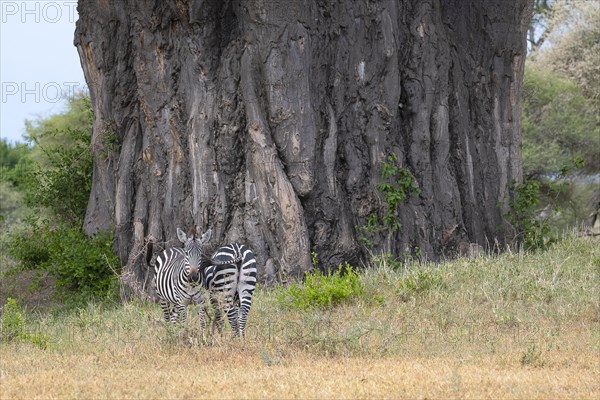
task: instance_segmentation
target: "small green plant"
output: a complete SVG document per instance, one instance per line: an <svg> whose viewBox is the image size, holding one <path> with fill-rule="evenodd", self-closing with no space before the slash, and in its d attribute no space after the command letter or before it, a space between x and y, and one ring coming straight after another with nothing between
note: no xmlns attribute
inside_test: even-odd
<svg viewBox="0 0 600 400"><path fill-rule="evenodd" d="M526 350L522 355L520 361L521 365L526 366L541 366L542 364L541 357L542 353L540 349L534 344L533 344L526 349Z"/></svg>
<svg viewBox="0 0 600 400"><path fill-rule="evenodd" d="M421 257L422 253L420 246L416 245L415 245L413 249L413 251L414 255L417 259Z"/></svg>
<svg viewBox="0 0 600 400"><path fill-rule="evenodd" d="M373 212L373 213L369 214L366 225L359 226L360 231L364 232L364 235L360 235L358 238L359 241L365 245L365 247L369 248L373 247L373 242L371 238L374 234L382 229L377 213Z"/></svg>
<svg viewBox="0 0 600 400"><path fill-rule="evenodd" d="M25 319L22 311L16 300L12 298L8 298L3 308L1 329L2 328L1 336L3 341L9 341L21 338L25 333Z"/></svg>
<svg viewBox="0 0 600 400"><path fill-rule="evenodd" d="M399 204L407 198L409 194L416 194L421 193L414 175L408 169L399 167L396 155L392 153L388 155L387 160L382 163L381 177L384 181L377 186L378 190L384 194L385 200L387 207L386 213L383 217L383 224L393 232L398 230L400 226L397 213Z"/></svg>
<svg viewBox="0 0 600 400"><path fill-rule="evenodd" d="M304 282L293 282L287 290L283 289L278 293L277 297L279 302L296 309L305 310L309 310L313 308L326 308L337 305L350 299L360 296L363 290L363 286L360 280L358 273L346 262L338 267L334 272L323 273L319 269L311 273L306 273Z"/></svg>
<svg viewBox="0 0 600 400"><path fill-rule="evenodd" d="M374 244L373 240L372 240L365 236L361 235L358 237L359 242L363 244L366 248L372 248Z"/></svg>
<svg viewBox="0 0 600 400"><path fill-rule="evenodd" d="M421 269L418 271L409 275L400 281L398 291L400 298L406 300L409 298L426 292L444 287L444 281L440 274L435 271Z"/></svg>
<svg viewBox="0 0 600 400"><path fill-rule="evenodd" d="M0 336L1 341L24 341L29 342L41 348L46 349L49 339L43 332L27 332L25 324L25 313L19 305L16 300L12 298L8 298L3 308L2 316Z"/></svg>
<svg viewBox="0 0 600 400"><path fill-rule="evenodd" d="M317 252L313 252L315 251L311 252L311 262L313 266L314 267L316 268L318 264L318 256Z"/></svg>
<svg viewBox="0 0 600 400"><path fill-rule="evenodd" d="M48 347L49 339L48 337L45 333L38 331L34 332L31 332L27 333L24 339L25 340L34 345L42 349L46 349Z"/></svg>
<svg viewBox="0 0 600 400"><path fill-rule="evenodd" d="M368 218L367 220L367 224L363 227L364 231L368 233L373 233L380 229L379 217L378 217L377 213L371 213Z"/></svg>
<svg viewBox="0 0 600 400"><path fill-rule="evenodd" d="M119 150L120 146L120 141L117 135L112 131L104 131L103 133L102 142L103 144L109 151L114 152Z"/></svg>
<svg viewBox="0 0 600 400"><path fill-rule="evenodd" d="M269 366L280 365L284 363L284 361L281 352L279 352L276 354L272 354L263 347L262 346L259 350L260 357L264 365Z"/></svg>
<svg viewBox="0 0 600 400"><path fill-rule="evenodd" d="M409 169L400 167L396 155L391 153L381 165L380 177L382 182L377 185L377 190L383 194L385 203L385 210L381 217L375 212L369 214L366 224L358 227L359 231L364 233L358 237L359 241L369 248L373 247L373 236L379 232L387 231L389 236L400 229L401 225L398 214L400 204L406 200L409 195L421 193L417 181Z"/></svg>
<svg viewBox="0 0 600 400"><path fill-rule="evenodd" d="M116 123L114 119L112 119L104 123L104 129L100 133L102 147L99 151L103 158L108 159L112 157L119 152L122 144L121 141L115 132L116 128Z"/></svg>
<svg viewBox="0 0 600 400"><path fill-rule="evenodd" d="M390 268L395 271L401 271L405 264L405 260L398 258L394 257L392 253L382 253L379 255L374 256L373 260L373 264L379 266L386 266Z"/></svg>
<svg viewBox="0 0 600 400"><path fill-rule="evenodd" d="M534 180L528 180L522 184L513 186L514 192L514 199L509 202L510 211L506 215L510 222L517 230L516 238L518 242L523 244L524 248L528 250L542 249L547 247L552 241L550 237L550 228L547 222L538 218L536 207L540 201L540 185L538 181Z"/></svg>

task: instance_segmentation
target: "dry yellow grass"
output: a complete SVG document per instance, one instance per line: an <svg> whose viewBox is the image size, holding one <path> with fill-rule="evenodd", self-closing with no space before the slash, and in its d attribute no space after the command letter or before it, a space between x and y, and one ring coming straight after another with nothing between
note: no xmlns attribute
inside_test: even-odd
<svg viewBox="0 0 600 400"><path fill-rule="evenodd" d="M124 399L151 398L345 398L498 398L597 399L600 394L600 359L598 355L578 352L548 352L544 357L548 365L543 367L525 367L519 364L519 353L479 357L466 360L446 357L402 357L364 358L335 356L330 358L300 352L284 354L270 366L261 358L255 343L208 348L196 347L180 349L174 352L163 350L144 354L135 346L122 346L117 350L96 352L91 348L85 352L50 352L18 346L3 346L0 350L0 391L2 399L61 398L101 398Z"/></svg>
<svg viewBox="0 0 600 400"><path fill-rule="evenodd" d="M407 272L378 268L360 275L365 289L361 297L331 309L300 311L282 305L275 291L257 290L245 340L236 340L227 335L207 338L198 334L194 317L181 329L166 329L158 305L137 302L111 307L94 306L57 315L27 316L25 331L33 334L0 342L0 399L104 398L121 399L271 398L334 399L380 398L541 399L600 399L600 247L597 241L578 238L559 244L550 251L531 255L514 254L470 260L459 260L432 268L411 265L429 286L419 290L406 289ZM5 318L2 325L17 324Z"/></svg>

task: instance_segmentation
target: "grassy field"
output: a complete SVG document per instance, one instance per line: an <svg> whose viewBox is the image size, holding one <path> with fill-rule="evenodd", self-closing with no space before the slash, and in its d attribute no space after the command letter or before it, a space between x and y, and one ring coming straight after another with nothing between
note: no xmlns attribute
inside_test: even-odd
<svg viewBox="0 0 600 400"><path fill-rule="evenodd" d="M438 265L406 264L395 270L384 262L359 274L360 291L337 306L306 310L296 307L284 288L262 289L256 293L245 340L199 333L193 316L182 329L166 328L158 305L136 302L115 306L89 304L85 309L35 314L18 307L4 308L3 340L0 346L0 398L353 398L587 398L600 399L600 241L572 236L547 251L531 254L516 253L457 260Z"/></svg>

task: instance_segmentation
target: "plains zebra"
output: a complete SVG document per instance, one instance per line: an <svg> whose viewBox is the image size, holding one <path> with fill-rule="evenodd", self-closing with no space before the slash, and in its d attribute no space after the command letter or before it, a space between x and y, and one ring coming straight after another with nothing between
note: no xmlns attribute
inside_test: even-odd
<svg viewBox="0 0 600 400"><path fill-rule="evenodd" d="M257 273L254 253L246 245L235 243L220 247L210 259L211 265L204 269L202 275L203 285L208 289L212 304L215 308L215 324L222 330L222 310L226 312L231 326L236 336L244 336L247 318L251 305L253 292L255 288Z"/></svg>
<svg viewBox="0 0 600 400"><path fill-rule="evenodd" d="M222 311L226 313L232 329L237 336L243 336L256 282L256 262L254 254L248 247L242 244L234 243L219 248L210 259L203 253L203 247L210 237L210 229L198 240L194 234L190 237L177 228L178 239L184 243L184 248L174 248L168 249L158 256L155 265L155 281L156 289L166 320L173 322L185 321L185 310L187 305L193 302L199 305L199 316L202 327L206 325L203 293L203 289L208 290L211 303L215 308L215 323L220 330L222 329Z"/></svg>
<svg viewBox="0 0 600 400"><path fill-rule="evenodd" d="M184 248L171 248L166 250L157 257L155 265L155 282L156 290L166 320L175 323L179 320L184 323L186 316L186 306L193 302L199 306L200 323L205 326L202 289L203 291L202 278L203 261L205 258L202 251L204 245L210 237L211 230L207 231L199 240L194 233L190 238L181 229L177 228L177 234L180 241L184 244Z"/></svg>

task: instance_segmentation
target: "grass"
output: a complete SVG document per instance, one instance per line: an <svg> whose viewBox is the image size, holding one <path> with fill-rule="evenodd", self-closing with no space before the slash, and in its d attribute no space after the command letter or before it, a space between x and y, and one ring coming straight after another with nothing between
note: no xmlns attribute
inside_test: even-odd
<svg viewBox="0 0 600 400"><path fill-rule="evenodd" d="M195 317L179 329L165 329L158 305L139 302L110 306L91 304L75 311L34 314L23 309L25 336L0 342L0 398L460 398L599 398L600 388L600 243L595 239L570 236L547 251L535 253L507 253L500 256L484 256L474 259L460 259L438 265L407 264L402 272L383 264L360 273L361 293L333 307L295 308L281 300L284 287L257 290L245 340L235 340L229 333L212 337L198 333ZM27 338L43 336L42 342Z"/></svg>

